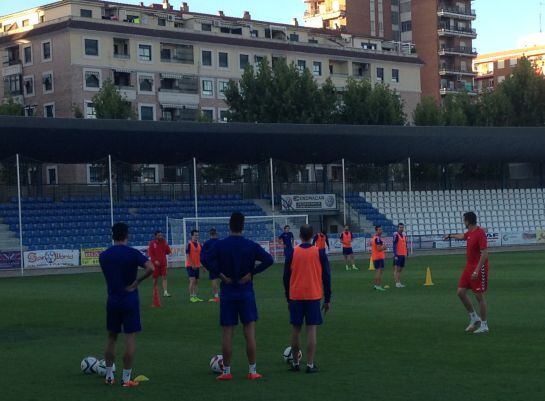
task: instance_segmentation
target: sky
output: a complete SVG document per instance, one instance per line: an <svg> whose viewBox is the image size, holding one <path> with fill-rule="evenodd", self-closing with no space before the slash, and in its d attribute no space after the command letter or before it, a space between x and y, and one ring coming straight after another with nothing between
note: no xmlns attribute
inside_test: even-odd
<svg viewBox="0 0 545 401"><path fill-rule="evenodd" d="M539 20L540 8L540 2L544 3L543 10L543 26L545 32L545 0L519 0L515 2L504 0L475 0L472 6L477 11L477 18L473 26L477 29L478 37L474 44L479 53L485 53L516 48L518 40L523 36L539 32L540 26ZM305 7L304 0L276 0L272 1L256 0L188 0L190 10L207 13L215 13L219 10L223 10L228 16L242 16L245 10L251 11L252 19L290 23L293 17L297 17L301 23ZM13 0L0 0L0 15L4 15L21 9L21 4L28 8L53 2L53 0L27 0L17 2ZM178 9L183 0L171 0L171 4ZM117 0L121 2L138 4L140 0ZM146 0L145 5L154 2L161 4L162 0Z"/></svg>

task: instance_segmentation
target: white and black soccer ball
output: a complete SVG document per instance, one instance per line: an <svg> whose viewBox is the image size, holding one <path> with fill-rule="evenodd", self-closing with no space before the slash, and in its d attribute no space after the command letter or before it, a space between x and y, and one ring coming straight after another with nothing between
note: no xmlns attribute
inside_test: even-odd
<svg viewBox="0 0 545 401"><path fill-rule="evenodd" d="M211 358L210 365L211 370L215 373L221 374L223 371L224 366L223 361L223 356L221 355L216 355Z"/></svg>
<svg viewBox="0 0 545 401"><path fill-rule="evenodd" d="M96 365L96 367L95 372L100 376L105 377L106 375L106 363L104 359L101 359ZM116 367L115 369L115 364L114 362L112 366L113 367L113 371L115 374Z"/></svg>
<svg viewBox="0 0 545 401"><path fill-rule="evenodd" d="M96 372L96 368L98 364L98 360L95 357L91 356L86 356L81 362L81 371L85 374L92 374Z"/></svg>
<svg viewBox="0 0 545 401"><path fill-rule="evenodd" d="M293 361L293 357L292 350L291 346L290 346L286 348L283 353L283 358L286 363L291 364ZM303 355L301 350L299 350L298 356L298 360L301 360Z"/></svg>

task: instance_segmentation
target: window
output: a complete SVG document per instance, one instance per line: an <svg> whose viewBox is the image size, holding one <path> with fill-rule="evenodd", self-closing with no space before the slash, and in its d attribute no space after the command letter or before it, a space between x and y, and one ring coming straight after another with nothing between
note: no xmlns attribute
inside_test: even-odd
<svg viewBox="0 0 545 401"><path fill-rule="evenodd" d="M25 46L23 49L23 60L25 65L28 65L32 64L32 47L30 46Z"/></svg>
<svg viewBox="0 0 545 401"><path fill-rule="evenodd" d="M377 44L375 43L363 42L361 43L362 49L367 50L376 50L377 48Z"/></svg>
<svg viewBox="0 0 545 401"><path fill-rule="evenodd" d="M392 69L392 82L397 83L399 83L399 69Z"/></svg>
<svg viewBox="0 0 545 401"><path fill-rule="evenodd" d="M242 35L242 28L225 27L221 27L220 30L221 33L231 34Z"/></svg>
<svg viewBox="0 0 545 401"><path fill-rule="evenodd" d="M319 43L318 40L313 38L309 38L308 41L308 43L314 44L318 44Z"/></svg>
<svg viewBox="0 0 545 401"><path fill-rule="evenodd" d="M297 68L301 74L302 73L305 71L306 67L306 61L304 60L297 60Z"/></svg>
<svg viewBox="0 0 545 401"><path fill-rule="evenodd" d="M317 76L321 76L322 74L322 63L320 62L313 62L313 75Z"/></svg>
<svg viewBox="0 0 545 401"><path fill-rule="evenodd" d="M24 116L27 117L32 117L36 115L36 106L25 106L24 111Z"/></svg>
<svg viewBox="0 0 545 401"><path fill-rule="evenodd" d="M259 68L264 58L264 56L255 55L254 57L254 61L256 68Z"/></svg>
<svg viewBox="0 0 545 401"><path fill-rule="evenodd" d="M139 110L139 119L143 121L154 121L155 119L155 106L153 105L140 105Z"/></svg>
<svg viewBox="0 0 545 401"><path fill-rule="evenodd" d="M142 92L153 92L155 91L154 86L154 79L152 75L139 75L139 91Z"/></svg>
<svg viewBox="0 0 545 401"><path fill-rule="evenodd" d="M115 70L114 73L114 85L118 87L124 88L128 88L132 89L131 80L131 73L127 71L119 71Z"/></svg>
<svg viewBox="0 0 545 401"><path fill-rule="evenodd" d="M28 97L28 96L32 96L35 94L34 91L34 77L32 76L28 76L24 77L23 82L24 95Z"/></svg>
<svg viewBox="0 0 545 401"><path fill-rule="evenodd" d="M156 165L143 165L141 168L141 182L144 183L158 183L158 166Z"/></svg>
<svg viewBox="0 0 545 401"><path fill-rule="evenodd" d="M99 54L99 43L97 39L87 39L87 37L84 41L85 54L86 56L90 56L97 57Z"/></svg>
<svg viewBox="0 0 545 401"><path fill-rule="evenodd" d="M498 84L503 82L504 80L505 82L505 76L498 76L497 80Z"/></svg>
<svg viewBox="0 0 545 401"><path fill-rule="evenodd" d="M259 31L254 29L255 30L251 30L251 37L254 38L258 38L259 36Z"/></svg>
<svg viewBox="0 0 545 401"><path fill-rule="evenodd" d="M222 109L220 110L219 111L219 121L222 122L228 122L228 110L226 109Z"/></svg>
<svg viewBox="0 0 545 401"><path fill-rule="evenodd" d="M80 9L80 17L85 18L92 18L92 10L86 9Z"/></svg>
<svg viewBox="0 0 545 401"><path fill-rule="evenodd" d="M22 27L26 27L30 26L30 24L29 19L24 19L26 20L22 20Z"/></svg>
<svg viewBox="0 0 545 401"><path fill-rule="evenodd" d="M57 179L57 166L47 166L46 169L47 184L50 185L54 185L58 184Z"/></svg>
<svg viewBox="0 0 545 401"><path fill-rule="evenodd" d="M99 184L107 182L107 174L103 165L97 164L87 164L87 172L88 184Z"/></svg>
<svg viewBox="0 0 545 401"><path fill-rule="evenodd" d="M161 62L170 62L186 64L194 64L194 58L193 45L187 45L165 44L161 44Z"/></svg>
<svg viewBox="0 0 545 401"><path fill-rule="evenodd" d="M164 18L159 18L158 21L158 26L164 26L162 27L166 26L166 19Z"/></svg>
<svg viewBox="0 0 545 401"><path fill-rule="evenodd" d="M121 58L126 59L130 58L129 47L129 39L115 38L113 39L114 53L114 57L117 58Z"/></svg>
<svg viewBox="0 0 545 401"><path fill-rule="evenodd" d="M218 83L218 94L222 97L224 97L224 93L227 89L229 85L229 81L221 80L219 80Z"/></svg>
<svg viewBox="0 0 545 401"><path fill-rule="evenodd" d="M8 76L4 77L4 93L16 96L21 94L21 79L19 74L13 74Z"/></svg>
<svg viewBox="0 0 545 401"><path fill-rule="evenodd" d="M42 61L51 61L52 57L52 49L50 40L42 43Z"/></svg>
<svg viewBox="0 0 545 401"><path fill-rule="evenodd" d="M202 23L201 26L201 30L204 31L211 32L212 30L212 25L208 23Z"/></svg>
<svg viewBox="0 0 545 401"><path fill-rule="evenodd" d="M518 61L515 57L514 59L510 59L509 61L509 65L512 67L516 66Z"/></svg>
<svg viewBox="0 0 545 401"><path fill-rule="evenodd" d="M138 57L139 61L150 62L152 61L152 46L147 44L139 44L138 47Z"/></svg>
<svg viewBox="0 0 545 401"><path fill-rule="evenodd" d="M376 75L376 80L379 82L383 82L384 80L384 68L380 67L377 67L376 71L377 77Z"/></svg>
<svg viewBox="0 0 545 401"><path fill-rule="evenodd" d="M403 32L407 32L412 31L412 22L410 19L409 21L405 21L401 22L401 31Z"/></svg>
<svg viewBox="0 0 545 401"><path fill-rule="evenodd" d="M240 54L239 57L239 65L240 69L245 69L246 67L249 63L249 55L245 54Z"/></svg>
<svg viewBox="0 0 545 401"><path fill-rule="evenodd" d="M47 103L49 104L44 104L44 117L49 118L54 118L55 116L55 104L53 103Z"/></svg>
<svg viewBox="0 0 545 401"><path fill-rule="evenodd" d="M45 21L45 15L42 15L39 17L40 23L44 23Z"/></svg>
<svg viewBox="0 0 545 401"><path fill-rule="evenodd" d="M228 62L228 53L223 52L219 52L218 54L218 58L219 62L218 64L220 68L227 68L229 67Z"/></svg>
<svg viewBox="0 0 545 401"><path fill-rule="evenodd" d="M84 70L84 80L85 84L84 89L87 90L97 91L99 90L101 86L100 71L92 70Z"/></svg>
<svg viewBox="0 0 545 401"><path fill-rule="evenodd" d="M298 42L299 40L299 35L297 34L290 34L289 36L289 40L291 41Z"/></svg>
<svg viewBox="0 0 545 401"><path fill-rule="evenodd" d="M212 66L212 51L208 50L202 50L202 65L205 66Z"/></svg>
<svg viewBox="0 0 545 401"><path fill-rule="evenodd" d="M201 109L201 113L204 118L205 121L210 121L210 122L214 121L214 109Z"/></svg>
<svg viewBox="0 0 545 401"><path fill-rule="evenodd" d="M213 90L213 81L209 79L203 79L202 82L202 95L205 96L212 96L214 95Z"/></svg>
<svg viewBox="0 0 545 401"><path fill-rule="evenodd" d="M85 101L84 106L84 115L86 119L96 119L96 110L94 104L90 101Z"/></svg>
<svg viewBox="0 0 545 401"><path fill-rule="evenodd" d="M43 93L45 94L52 93L54 90L53 73L51 72L44 72L42 78L43 76Z"/></svg>
<svg viewBox="0 0 545 401"><path fill-rule="evenodd" d="M498 60L497 64L497 68L500 69L506 68L505 67L505 60Z"/></svg>

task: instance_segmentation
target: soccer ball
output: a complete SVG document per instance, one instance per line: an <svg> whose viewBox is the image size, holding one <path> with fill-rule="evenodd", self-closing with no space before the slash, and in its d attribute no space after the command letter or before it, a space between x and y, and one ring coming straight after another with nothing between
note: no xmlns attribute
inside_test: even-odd
<svg viewBox="0 0 545 401"><path fill-rule="evenodd" d="M211 358L210 365L211 370L215 373L222 373L223 371L224 366L223 361L223 356L221 355L216 355Z"/></svg>
<svg viewBox="0 0 545 401"><path fill-rule="evenodd" d="M106 375L106 363L104 359L101 359L96 365L96 367L95 372L100 376L105 377ZM116 369L115 366L115 362L112 366L113 368L113 369L114 374Z"/></svg>
<svg viewBox="0 0 545 401"><path fill-rule="evenodd" d="M293 361L293 357L292 350L291 346L290 346L286 348L283 353L283 358L286 363L291 364ZM299 350L298 356L298 360L301 360L303 355L301 350Z"/></svg>
<svg viewBox="0 0 545 401"><path fill-rule="evenodd" d="M85 374L91 374L96 372L96 367L98 363L98 361L95 357L91 356L86 356L81 362L81 371Z"/></svg>

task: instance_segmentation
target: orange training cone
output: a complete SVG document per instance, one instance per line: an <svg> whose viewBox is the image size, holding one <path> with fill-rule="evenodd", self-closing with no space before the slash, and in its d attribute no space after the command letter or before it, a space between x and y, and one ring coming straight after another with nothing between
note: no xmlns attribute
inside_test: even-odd
<svg viewBox="0 0 545 401"><path fill-rule="evenodd" d="M370 258L369 266L368 270L370 271L374 271L375 270L373 260L374 259Z"/></svg>
<svg viewBox="0 0 545 401"><path fill-rule="evenodd" d="M431 270L430 267L427 267L426 276L426 278L424 286L433 286L434 284L432 280Z"/></svg>
<svg viewBox="0 0 545 401"><path fill-rule="evenodd" d="M152 307L156 307L158 308L162 307L159 296L157 286L155 283L153 286L153 298Z"/></svg>

